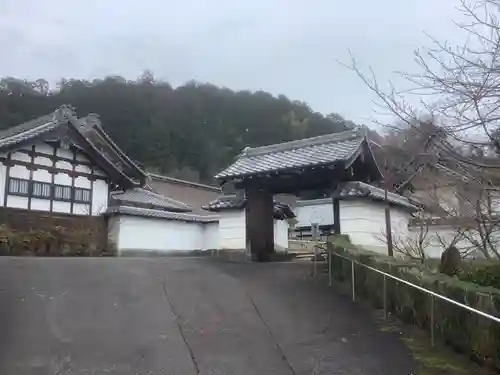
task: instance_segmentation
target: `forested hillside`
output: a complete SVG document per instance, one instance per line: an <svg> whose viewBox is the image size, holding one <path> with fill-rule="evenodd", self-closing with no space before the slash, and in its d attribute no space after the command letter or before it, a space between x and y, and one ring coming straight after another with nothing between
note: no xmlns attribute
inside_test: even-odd
<svg viewBox="0 0 500 375"><path fill-rule="evenodd" d="M51 88L46 81L41 79L33 82L6 77L0 81L0 128L4 129L50 112L62 104L71 104L81 117L91 112L99 114L106 130L127 154L151 170L187 179L209 182L214 174L229 163L246 146L262 145L346 130L353 127L353 123L336 114L326 116L312 111L306 104L288 99L284 96L275 97L265 92L234 91L209 84L191 83L175 88L164 82L155 81L151 73L147 72L135 81L128 81L121 77L108 77L103 80L84 81L80 80L65 80L59 83L57 88Z"/></svg>

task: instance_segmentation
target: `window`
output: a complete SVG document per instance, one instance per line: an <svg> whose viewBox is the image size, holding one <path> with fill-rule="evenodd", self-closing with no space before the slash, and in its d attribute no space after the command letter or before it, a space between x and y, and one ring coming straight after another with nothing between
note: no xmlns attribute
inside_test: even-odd
<svg viewBox="0 0 500 375"><path fill-rule="evenodd" d="M81 188L75 188L74 191L74 200L75 202L84 203L89 203L90 201L90 190Z"/></svg>
<svg viewBox="0 0 500 375"><path fill-rule="evenodd" d="M55 185L54 190L54 199L57 200L70 201L71 199L71 186Z"/></svg>
<svg viewBox="0 0 500 375"><path fill-rule="evenodd" d="M41 198L50 199L51 195L51 184L41 182L33 181L32 184L32 196L34 197Z"/></svg>
<svg viewBox="0 0 500 375"><path fill-rule="evenodd" d="M14 178L10 178L9 180L8 191L10 194L19 195L28 195L29 191L29 180L26 180Z"/></svg>
<svg viewBox="0 0 500 375"><path fill-rule="evenodd" d="M53 198L54 200L71 202L72 201L79 203L90 203L91 199L91 190L83 188L74 188L70 186L60 185L53 185L49 183L16 178L8 178L8 193L14 195L27 196L27 197L31 196L35 198L49 199Z"/></svg>

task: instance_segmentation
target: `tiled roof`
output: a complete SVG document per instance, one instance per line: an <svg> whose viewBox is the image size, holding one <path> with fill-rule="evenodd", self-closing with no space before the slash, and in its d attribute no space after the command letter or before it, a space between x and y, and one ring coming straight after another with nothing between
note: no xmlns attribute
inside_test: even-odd
<svg viewBox="0 0 500 375"><path fill-rule="evenodd" d="M230 195L222 195L207 204L202 206L203 209L216 212L223 210L232 209L244 209L246 202L246 197L239 195L234 194Z"/></svg>
<svg viewBox="0 0 500 375"><path fill-rule="evenodd" d="M106 209L105 215L115 215L117 214L143 217L164 219L169 220L175 220L189 222L210 223L214 222L218 222L219 218L217 215L213 215L207 216L183 213L172 212L161 210L149 209L136 207L122 206L113 206Z"/></svg>
<svg viewBox="0 0 500 375"><path fill-rule="evenodd" d="M97 115L91 114L86 117L78 119L74 110L70 105L63 105L50 114L42 116L22 124L0 131L0 148L16 145L24 141L28 141L57 129L61 126L71 126L78 134L84 138L85 145L100 158L102 162L111 167L119 173L120 178L128 181L132 185L139 185L133 181L134 177L143 180L145 179L145 173L132 161L125 155L104 131L100 126L100 122ZM97 134L93 129L98 129L103 135L104 139L101 140L90 136ZM127 165L127 169L125 172L122 160L123 159ZM105 151L112 148L112 151L107 152Z"/></svg>
<svg viewBox="0 0 500 375"><path fill-rule="evenodd" d="M184 203L142 188L134 188L121 193L114 193L111 195L112 199L117 201L125 205L134 205L150 206L153 208L174 212L191 212L193 208Z"/></svg>
<svg viewBox="0 0 500 375"><path fill-rule="evenodd" d="M347 182L341 185L341 186L333 195L341 198L358 197L367 197L372 199L377 200L385 201L385 190L362 182L356 181L350 181L352 182ZM407 208L416 210L418 209L408 198L391 192L387 192L387 200L392 204L401 206Z"/></svg>
<svg viewBox="0 0 500 375"><path fill-rule="evenodd" d="M35 137L51 131L71 120L77 121L71 106L63 106L52 113L10 128L0 131L0 147L4 147L34 138Z"/></svg>
<svg viewBox="0 0 500 375"><path fill-rule="evenodd" d="M226 210L239 210L244 208L247 202L246 198L240 195L234 194L232 195L223 195L205 205L202 206L202 208L208 211L218 212ZM291 209L289 205L276 202L274 202L273 213L274 218L282 220L288 218L292 218L296 216Z"/></svg>
<svg viewBox="0 0 500 375"><path fill-rule="evenodd" d="M360 149L365 137L364 133L355 130L321 136L312 138L304 139L273 145L244 149L233 164L215 176L218 179L235 178L259 173L306 167L326 165L341 161L345 162L351 159Z"/></svg>

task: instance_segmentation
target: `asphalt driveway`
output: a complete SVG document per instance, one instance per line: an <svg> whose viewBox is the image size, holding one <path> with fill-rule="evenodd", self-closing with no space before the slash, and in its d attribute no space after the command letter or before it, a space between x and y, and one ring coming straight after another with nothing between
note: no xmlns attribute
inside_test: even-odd
<svg viewBox="0 0 500 375"><path fill-rule="evenodd" d="M207 258L78 259L0 258L0 375L99 375L103 374L144 375L170 374L175 375L248 375L322 374L351 375L410 375L416 366L407 350L393 333L380 331L370 315L353 304L346 298L333 293L318 279L311 278L307 265L286 263L258 264L223 263Z"/></svg>

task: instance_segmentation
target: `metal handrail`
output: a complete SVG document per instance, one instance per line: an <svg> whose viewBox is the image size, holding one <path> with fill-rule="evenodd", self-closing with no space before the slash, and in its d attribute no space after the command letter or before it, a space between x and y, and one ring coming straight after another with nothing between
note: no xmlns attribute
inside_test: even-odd
<svg viewBox="0 0 500 375"><path fill-rule="evenodd" d="M442 300L459 307L498 323L500 323L500 318L486 313L464 304L412 283L406 280L397 277L373 267L369 266L351 258L343 255L331 250L327 250L328 258L328 266L329 286L332 287L332 259L331 255L333 255L351 262L351 275L352 297L354 302L356 297L355 282L355 265L363 267L384 276L384 282L383 286L384 292L383 298L384 312L387 317L387 277L421 291L431 296L431 342L433 346L435 342L434 328L434 312L435 298ZM314 274L316 271L316 266L314 263ZM316 255L314 258L316 264ZM314 247L318 248L319 246Z"/></svg>

